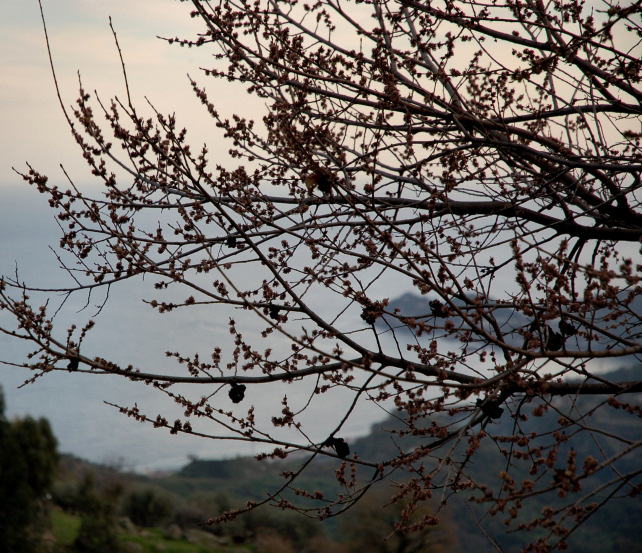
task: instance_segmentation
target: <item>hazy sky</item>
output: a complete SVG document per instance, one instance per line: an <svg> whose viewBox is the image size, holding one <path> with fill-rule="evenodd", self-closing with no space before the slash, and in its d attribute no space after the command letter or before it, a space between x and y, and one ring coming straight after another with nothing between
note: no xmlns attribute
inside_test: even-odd
<svg viewBox="0 0 642 553"><path fill-rule="evenodd" d="M2 76L0 91L0 113L3 131L0 136L0 273L12 272L16 261L21 276L31 282L55 281L60 278L49 244L55 245L58 231L44 197L26 187L12 169L24 170L27 161L57 184L64 181L59 164L63 164L74 180L87 184L92 183L78 149L71 137L56 96L47 53L39 6L37 0L4 0L0 4L0 69ZM110 14L122 46L131 80L130 85L136 99L146 95L164 111L179 105L186 116L193 118L198 104L191 99L186 72L198 73L195 55L192 50L172 48L157 39L156 35L172 36L186 32L193 23L186 5L174 1L152 0L44 0L43 4L57 75L65 105L73 105L78 92L78 71L88 91L98 90L104 99L123 94L124 86L117 52L109 25ZM175 466L183 462L189 453L217 454L218 448L196 442L193 449L178 447L179 442L134 423L104 404L102 400L132 403L140 397L153 398L148 390L135 389L116 381L51 375L34 385L15 389L28 375L7 367L0 367L0 378L7 400L9 414L45 416L51 420L62 450L106 462L122 458L126 463L138 466ZM137 303L133 297L116 299L114 307L103 319L110 330L106 344L126 344L135 324L140 327L143 312L126 308ZM21 351L16 343L0 340L3 358L20 359ZM123 334L119 336L108 323L117 317ZM121 356L137 357L123 346Z"/></svg>
<svg viewBox="0 0 642 553"><path fill-rule="evenodd" d="M210 51L170 46L156 37L191 36L201 28L189 17L190 5L171 0L43 0L51 48L64 105L73 106L78 92L78 71L88 92L96 90L104 101L125 95L122 70L109 23L110 14L125 58L133 101L142 113L153 114L145 103L147 97L160 112L176 113L179 124L188 128L194 148L206 141L217 163L227 159L216 129L190 88L187 73L204 84L221 113L258 114L262 103L248 98L240 87L204 77L198 68L208 66ZM26 161L56 184L65 184L61 163L73 180L84 188L96 186L69 132L55 92L37 0L0 0L0 122L0 274L13 273L17 266L20 277L32 284L54 285L64 277L49 246L57 247L59 232L45 198L23 184L12 168L26 171ZM102 401L149 407L149 415L161 404L153 390L109 377L86 377L64 374L50 375L33 385L17 389L27 375L13 368L0 366L0 383L4 388L10 415L30 413L51 419L62 450L103 462L120 458L138 468L178 466L192 453L206 458L253 452L251 447L192 439L181 440L127 419ZM111 299L86 347L93 353L147 370L169 368L163 353L169 346L191 351L211 348L214 342L228 340L226 312L202 313L190 309L189 318L178 315L176 325L142 307L141 297L148 297L149 286L137 282L112 289ZM340 414L343 397L334 397L335 403L310 412L311 432L320 440L330 414ZM357 414L346 435L361 434L385 414L370 406ZM93 317L87 310L77 315L84 298L75 298L56 319L63 325ZM266 397L278 404L281 388L248 389L248 400L267 405ZM0 335L0 353L19 362L26 352Z"/></svg>
<svg viewBox="0 0 642 553"><path fill-rule="evenodd" d="M211 52L168 45L156 37L192 36L201 28L197 20L189 18L190 4L169 0L42 0L58 80L65 106L73 105L78 95L78 72L88 93L96 90L105 102L115 95L124 98L125 90L118 54L109 24L110 15L125 57L132 97L137 107L145 111L147 97L161 112L176 112L179 122L188 127L195 144L216 142L217 138L200 103L192 94L187 75L200 79L199 66L207 66ZM0 104L3 131L0 135L0 183L5 184L17 181L11 166L21 170L27 161L55 182L64 180L59 164L63 164L75 180L87 176L87 171L70 134L56 97L37 0L3 0L0 4L0 66L2 77ZM219 82L200 80L223 109L247 110L247 98L227 86L221 88Z"/></svg>
<svg viewBox="0 0 642 553"><path fill-rule="evenodd" d="M78 90L78 71L88 92L96 90L106 102L115 94L123 98L125 89L118 54L109 25L110 14L125 58L131 92L137 107L145 108L145 96L162 112L176 112L179 122L190 130L193 143L215 145L219 139L200 103L193 97L186 74L200 78L223 112L233 110L248 115L248 97L226 84L205 80L197 67L207 65L209 52L170 46L155 36L185 36L198 29L189 15L189 5L169 0L42 0L51 47L64 105L74 105ZM59 232L45 198L22 182L12 169L25 170L27 162L58 184L66 182L58 164L62 164L75 182L84 186L95 186L71 137L55 92L37 0L3 0L0 4L0 117L3 131L0 135L0 274L13 273L17 266L20 277L33 284L56 284L64 278L49 247L57 245ZM4 388L10 416L29 414L50 418L62 450L105 463L121 458L137 468L179 466L193 453L202 457L225 456L256 451L238 444L176 437L129 420L102 401L147 407L152 415L159 402L157 393L142 385L133 385L114 378L62 374L48 375L33 385L17 389L28 375L16 369L0 366L0 383ZM94 353L149 370L167 365L163 354L169 342L188 351L227 338L226 316L179 319L178 328L142 309L140 299L147 291L141 283L113 289L111 300L87 346ZM58 323L81 323L94 313L76 313L84 299L77 298L57 318ZM1 357L20 361L26 352L19 345L0 336ZM363 433L383 413L371 410L370 415L358 418L350 433ZM281 397L284 390L248 390L250 401ZM311 413L311 420L324 420L318 413Z"/></svg>

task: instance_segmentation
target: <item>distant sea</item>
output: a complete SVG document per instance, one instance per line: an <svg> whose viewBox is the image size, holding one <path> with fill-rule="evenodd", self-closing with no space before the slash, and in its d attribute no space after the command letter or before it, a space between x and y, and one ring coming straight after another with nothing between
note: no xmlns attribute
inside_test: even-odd
<svg viewBox="0 0 642 553"><path fill-rule="evenodd" d="M160 392L141 383L130 382L118 377L61 372L51 373L24 387L18 388L31 375L24 369L0 364L0 384L3 388L9 417L30 415L49 419L59 443L59 450L98 463L117 466L141 472L176 469L186 464L190 458L217 459L256 454L265 450L265 446L233 440L220 440L181 435L170 435L168 431L136 422L105 402L131 407L135 405L153 419L160 413L171 422L183 416L182 410ZM81 327L88 319L96 319L96 326L81 349L90 356L99 356L152 373L186 374L184 369L165 356L165 350L198 353L207 360L215 344L228 351L233 347L227 324L231 316L242 325L247 312L220 306L195 307L159 317L140 298L152 299L155 292L148 278L112 287L107 305L96 318L97 307L105 300L102 293L72 296L56 316L57 336L64 339L66 326L74 323ZM44 196L26 188L2 187L0 200L0 275L15 275L33 285L62 286L69 281L50 248L57 248L60 233ZM262 429L285 439L305 443L305 439L290 432L276 433L269 422L272 416L280 416L282 396L287 395L290 408L295 412L307 404L311 391L305 383L285 384L248 386L245 401L235 407L229 399L226 388L182 385L171 389L196 399L214 394L210 401L213 406L243 414L252 403L257 407L257 420L267 421ZM321 396L315 396L302 419L308 436L315 442L322 442L340 421L352 398L345 390L335 389ZM347 439L367 434L372 425L386 418L388 412L364 399L338 435ZM0 334L0 360L23 363L29 350L17 341ZM193 429L214 435L231 436L214 423L191 419ZM258 340L260 347L272 347L276 351L290 351L285 339L274 334L266 341ZM375 283L373 294L388 297L392 288L399 297L406 291L382 280ZM261 329L254 320L248 320L245 328L246 336L257 336ZM54 294L50 310L52 314L65 297ZM365 332L354 336L361 340L371 340L371 333ZM389 348L394 346L388 335L381 337ZM364 325L356 314L353 327ZM6 321L7 314L0 311L0 321ZM33 293L34 303L44 299ZM607 361L600 370L613 368Z"/></svg>
<svg viewBox="0 0 642 553"><path fill-rule="evenodd" d="M8 416L45 417L51 422L60 450L94 462L125 467L138 471L166 470L182 467L191 457L220 459L259 453L266 447L237 441L226 441L171 434L165 430L136 422L105 402L131 407L136 405L153 419L160 413L172 422L183 417L182 411L160 392L148 386L114 377L62 372L51 373L24 387L19 387L31 375L27 370L0 364L0 384L4 391ZM164 355L166 350L188 353L200 352L203 358L209 358L213 346L218 345L228 350L233 346L227 325L230 316L242 322L243 312L218 306L185 310L160 317L140 300L155 296L149 280L111 287L109 302L99 316L95 316L105 294L97 293L89 297L81 294L71 297L56 316L57 336L64 340L66 326L74 323L81 327L88 319L96 319L96 326L83 346L83 352L152 372L176 374L181 369ZM0 275L18 276L19 280L38 286L62 286L70 281L50 248L57 249L60 233L44 196L25 186L0 186ZM310 397L302 385L276 385L248 387L246 400L236 408L228 398L226 389L219 390L212 400L214 406L245 413L252 402L268 423L266 429L271 430L270 418L281 414L283 394L287 395L292 408L302 408ZM316 398L304 419L310 438L322 441L338 422L351 397L336 391ZM369 402L358 409L341 434L348 438L366 434L372 424L386 417L386 413ZM0 334L0 360L23 363L29 350L22 343ZM217 388L183 386L181 392L196 398L216 392ZM195 429L219 435L225 434L215 425L191 421ZM65 297L54 293L50 310L52 314ZM269 347L287 347L282 338L270 338ZM259 326L248 324L247 332L259 333ZM7 314L0 312L0 321L6 321ZM42 298L32 294L35 303ZM304 438L288 435L299 441Z"/></svg>

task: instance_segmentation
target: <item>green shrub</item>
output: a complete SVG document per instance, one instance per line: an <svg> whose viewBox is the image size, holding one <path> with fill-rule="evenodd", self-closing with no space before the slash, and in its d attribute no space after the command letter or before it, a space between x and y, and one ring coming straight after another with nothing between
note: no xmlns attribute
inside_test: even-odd
<svg viewBox="0 0 642 553"><path fill-rule="evenodd" d="M57 443L47 420L43 419L36 420L30 417L8 421L4 414L4 396L0 387L0 551L38 551L41 544L41 538L48 524L44 498L51 486L58 459Z"/></svg>
<svg viewBox="0 0 642 553"><path fill-rule="evenodd" d="M93 475L89 473L83 480L78 488L75 506L80 512L81 522L77 537L74 543L74 550L80 553L118 553L120 549L118 541L116 512L119 492L119 487L102 491L98 491L95 486Z"/></svg>
<svg viewBox="0 0 642 553"><path fill-rule="evenodd" d="M78 493L78 482L71 480L59 480L54 483L51 492L51 498L53 503L65 511L76 511L76 505Z"/></svg>
<svg viewBox="0 0 642 553"><path fill-rule="evenodd" d="M134 524L144 527L151 527L161 525L170 520L176 509L177 499L166 492L158 488L150 486L132 490L125 498L122 507L122 514L130 519Z"/></svg>

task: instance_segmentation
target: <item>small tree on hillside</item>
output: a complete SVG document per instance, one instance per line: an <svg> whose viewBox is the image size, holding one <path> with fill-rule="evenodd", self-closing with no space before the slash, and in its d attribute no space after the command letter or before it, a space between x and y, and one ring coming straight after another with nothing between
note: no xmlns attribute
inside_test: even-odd
<svg viewBox="0 0 642 553"><path fill-rule="evenodd" d="M455 550L457 541L451 523L442 521L438 527L432 527L419 532L395 531L395 525L404 515L404 501L391 504L389 491L379 488L372 491L339 521L340 539L346 543L349 553L360 553L365 550L371 553L445 553ZM416 510L408 521L408 525L416 524L427 518L432 518L435 514L428 503L424 503L421 508Z"/></svg>
<svg viewBox="0 0 642 553"><path fill-rule="evenodd" d="M38 551L42 544L42 536L47 526L47 519L44 502L46 495L51 489L58 461L57 443L47 419L36 420L30 417L8 421L5 416L4 394L0 386L0 551Z"/></svg>
<svg viewBox="0 0 642 553"><path fill-rule="evenodd" d="M103 490L97 489L93 473L87 473L78 485L74 500L74 507L80 513L81 524L72 549L78 553L118 553L121 549L118 538L117 511L119 497L123 489L118 485L111 486Z"/></svg>
<svg viewBox="0 0 642 553"><path fill-rule="evenodd" d="M74 184L59 189L32 167L22 176L47 197L65 231L59 247L76 258L65 266L76 281L66 292L79 295L143 276L155 284L146 300L150 308L168 316L185 309L233 307L240 313L228 322L232 343L222 339L206 353L168 351L183 373L162 374L150 367L122 366L82 348L93 322L64 332L53 324L46 307L31 306L24 283L4 278L0 306L15 317L17 327L5 329L36 344L29 366L37 375L56 370L107 373L150 383L185 408L185 419L172 422L123 405L126 413L177 433L193 431L214 437L220 424L238 439L271 445L273 458L296 451L337 457L344 463L336 474L345 491L334 499L298 489L298 504L280 493L293 484L300 471L290 472L271 498L284 508L315 509L322 518L341 512L357 500L368 483L406 470L411 478L398 488L410 511L440 489L439 498L470 490L495 513L505 512L518 528L544 530L533 550L553 549L609 499L639 493L639 470L619 471L613 462L636 451L642 442L609 434L619 447L598 457L557 456L562 444L590 432L599 446L606 437L586 416L619 408L639 415L633 394L642 390L637 370L634 381L612 381L594 372L596 358L638 363L642 351L640 302L642 51L641 3L512 1L508 2L381 0L354 2L278 0L190 2L203 28L198 37L166 38L171 43L211 50L214 59L191 84L239 164L223 168L206 148L192 149L177 117L156 112L149 118L126 96L105 105L83 90L68 120L75 137L96 178L105 182L102 196ZM375 463L358 459L341 434L356 404L367 399L405 414L405 433L423 437L422 444ZM343 416L318 440L299 423L303 414L285 394L272 420L260 418L244 398L248 387L309 380L311 405L340 390L350 393ZM220 115L208 84L224 92L227 80L243 84L266 105L262 120ZM505 465L498 488L470 478L468 468L482 442L494 441ZM524 430L525 418L557 410L556 396L594 396L590 408L579 402L555 416L550 433L537 437ZM424 312L403 312L389 305L400 290L426 297ZM531 498L547 495L560 498L542 513L521 514ZM513 417L512 431L498 434L491 420ZM252 317L264 327L259 334L244 331ZM596 474L609 474L605 484L594 485ZM195 394L179 384L205 385ZM437 522L432 516L411 529ZM281 427L294 431L282 439Z"/></svg>

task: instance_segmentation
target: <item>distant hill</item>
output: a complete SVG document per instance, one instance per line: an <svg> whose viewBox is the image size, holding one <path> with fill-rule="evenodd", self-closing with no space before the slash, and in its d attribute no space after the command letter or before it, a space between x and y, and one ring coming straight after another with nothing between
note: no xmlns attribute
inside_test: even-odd
<svg viewBox="0 0 642 553"><path fill-rule="evenodd" d="M300 455L280 461L258 461L251 457L222 460L195 459L174 474L152 479L138 475L126 475L126 486L153 484L187 499L203 493L225 494L237 505L243 505L246 501L264 499L284 481L283 471L299 469L304 456ZM639 498L622 497L611 501L574 534L568 551L572 553L601 553L613 551L638 551L642 527L642 510ZM581 422L594 430L599 445L588 432L575 437L559 451L557 465L563 466L572 445L580 464L589 454L603 460L642 438L642 418L604 405ZM508 532L504 522L505 514L489 517L482 506L469 502L470 491L450 497L444 515L450 524L456 524L460 544L452 553L467 553L472 543L478 553L495 551L475 525L472 513L481 520L486 531L495 537L506 553L516 553L524 547L525 534ZM399 450L410 451L427 443L427 439L420 436L400 436L399 432L405 428L403 413L395 413L384 420L374 423L369 434L349 442L350 449L364 460L379 462L393 458ZM502 417L487 426L488 435L467 468L470 478L484 481L495 487L499 486L499 473L506 468L506 460L499 448L511 446L492 442L492 435L511 435L515 421L505 412ZM528 418L519 422L524 433L534 433L542 436L541 443L550 440L550 431L558 427L558 419L565 413L586 412L605 398L577 397L562 397L555 400L555 409L538 417L533 416L534 404L524 403L520 412ZM342 492L333 474L341 462L336 459L319 457L297 478L296 487L310 491L319 490L328 498ZM61 473L67 479L76 479L89 471L95 473L97 483L117 480L119 472L115 467L101 467L64 455L61 465ZM616 462L614 469L623 472L633 472L642 468L642 448L637 448ZM613 491L606 484L616 474L611 470L599 474L593 483L585 482L583 493L605 484L600 500ZM640 373L640 367L629 367L603 375L608 379L616 381L634 380ZM551 498L529 504L527 512L534 516L550 503ZM331 532L337 532L337 519L331 519L325 527ZM642 394L626 397L628 403L641 404ZM398 484L408 476L400 471L393 476ZM371 470L358 473L365 479L371 476ZM455 453L460 459L464 452L460 447ZM523 472L517 479L534 477ZM575 432L575 428L569 427L566 431L569 436ZM438 450L432 453L438 457L443 453ZM626 491L622 490L618 496L626 496ZM429 425L432 419L426 419L425 426ZM289 498L297 499L292 491ZM619 436L622 441L610 436Z"/></svg>
<svg viewBox="0 0 642 553"><path fill-rule="evenodd" d="M439 299L435 296L424 296L408 292L397 298L391 300L385 311L396 313L397 317L413 318L419 321L425 321L436 326L442 325L443 320L435 317L430 302ZM521 344L523 339L515 330L529 326L534 320L514 311L511 307L498 304L492 312L493 316L504 333L509 343ZM410 329L399 320L389 315L385 315L375 320L375 325L380 332L392 329L397 333L410 334ZM642 296L637 296L628 307L630 324L637 333L642 322ZM630 339L637 337L629 334L628 326L619 326L615 328L609 328L609 332ZM585 339L577 335L569 338L571 344L580 349L586 349L587 343ZM454 314L448 318L457 328L463 323L462 318ZM460 308L465 311L466 303L457 298L453 298L453 303ZM559 320L549 322L552 331L559 332ZM606 308L597 312L598 319L610 313ZM622 293L623 299L626 294Z"/></svg>
<svg viewBox="0 0 642 553"><path fill-rule="evenodd" d="M284 470L298 469L301 460L258 462L249 457L223 461L194 460L176 474L156 482L176 492L198 489L223 489L233 497L248 499L264 498L268 490L273 490L283 479L278 476ZM602 553L606 551L624 550L635 551L639 546L638 536L642 535L642 510L638 500L628 498L610 502L583 527L574 534L568 551L580 553ZM642 418L607 407L596 411L583 423L594 429L599 437L599 447L589 433L574 437L572 443L579 460L591 454L600 460L621 450L626 444L608 436L619 436L626 440L637 441L642 437ZM517 553L523 546L523 534L506 534L507 527L503 524L504 514L490 519L480 507L466 502L466 493L450 498L447 510L450 520L454 520L458 526L461 553L467 553L469 543L473 543L480 553L494 551L474 524L469 508L473 509L493 535L500 536L498 540L507 553ZM350 449L366 461L380 462L394 457L400 448L409 451L426 443L426 438L414 436L400 436L396 433L404 427L403 416L399 413L373 425L368 435L350 442ZM524 432L546 436L558 426L560 414L587 410L603 398L556 398L555 409L538 418L531 415L534 405L524 404L522 412L529 417L520 423ZM506 460L495 443L489 438L482 442L482 446L467 468L471 477L499 486L499 472L505 469ZM327 496L340 492L333 474L339 463L334 459L320 458L310 465L297 481L297 487L309 490L320 490ZM511 435L515 421L505 414L487 427L489 435ZM631 471L642 467L642 451L637 449L617 462L615 468L621 471ZM626 368L604 375L609 379L623 381L634 379L639 368ZM598 477L590 488L605 484L614 474L605 472ZM565 463L571 443L558 454L559 465ZM535 502L528 507L532 510L542 509L551 499ZM402 473L396 473L395 481L402 481L404 477ZM642 397L638 395L626 399L639 402ZM454 455L462 456L463 452L459 449ZM572 434L575 428L569 427L568 434Z"/></svg>
<svg viewBox="0 0 642 553"><path fill-rule="evenodd" d="M384 310L388 313L395 313L395 316L386 314L376 319L375 326L379 332L393 332L400 335L401 340L408 338L415 332L402 320L410 318L416 321L442 328L446 319L435 317L430 301L439 301L435 296L424 296L411 293L406 293L401 296L392 300ZM524 339L518 334L517 329L530 325L532 321L510 308L498 308L492 311L494 317L509 343L520 346ZM447 317L456 329L464 325L463 319L454 313ZM472 314L471 308L460 299L454 298L453 303L464 311ZM490 323L482 320L481 324L491 331Z"/></svg>
<svg viewBox="0 0 642 553"><path fill-rule="evenodd" d="M437 297L429 296L424 296L408 292L397 298L390 301L385 311L394 312L398 310L398 315L404 317L410 317L422 320L429 319L435 319L430 304L434 299L439 301ZM498 308L493 313L500 327L510 323L512 329L530 324L531 321L522 315L514 313L512 309L504 308ZM460 299L454 298L453 303L457 306L463 308L466 304ZM457 316L448 317L454 322L462 320ZM393 318L384 316L384 320L394 321ZM383 321L379 320L377 324L381 325Z"/></svg>

